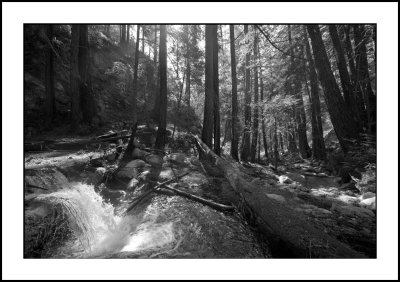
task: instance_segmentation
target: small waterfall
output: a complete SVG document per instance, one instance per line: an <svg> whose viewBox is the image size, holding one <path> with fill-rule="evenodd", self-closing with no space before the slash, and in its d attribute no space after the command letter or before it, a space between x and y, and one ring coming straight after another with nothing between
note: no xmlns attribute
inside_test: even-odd
<svg viewBox="0 0 400 282"><path fill-rule="evenodd" d="M98 255L107 252L117 251L123 248L125 243L129 240L129 235L136 227L137 218L129 217L122 218L114 214L114 207L110 204L104 202L101 196L95 192L93 186L80 183L72 183L71 188L61 190L53 193L40 195L36 200L49 204L59 211L59 215L68 219L69 227L71 229L80 245L84 249L85 257L96 254Z"/></svg>

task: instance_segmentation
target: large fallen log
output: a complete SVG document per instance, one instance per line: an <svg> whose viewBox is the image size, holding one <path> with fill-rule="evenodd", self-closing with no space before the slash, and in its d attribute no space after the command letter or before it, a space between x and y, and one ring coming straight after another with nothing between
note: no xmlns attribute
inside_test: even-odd
<svg viewBox="0 0 400 282"><path fill-rule="evenodd" d="M200 156L207 159L223 171L226 178L234 191L242 201L242 205L236 208L248 219L251 224L255 225L262 235L265 236L270 245L271 252L273 257L294 258L365 258L366 256L353 250L347 245L330 236L323 231L314 226L309 220L287 206L279 202L269 198L263 188L248 182L242 177L243 173L238 169L238 165L230 162L218 156L197 136L193 136L197 147L201 153Z"/></svg>

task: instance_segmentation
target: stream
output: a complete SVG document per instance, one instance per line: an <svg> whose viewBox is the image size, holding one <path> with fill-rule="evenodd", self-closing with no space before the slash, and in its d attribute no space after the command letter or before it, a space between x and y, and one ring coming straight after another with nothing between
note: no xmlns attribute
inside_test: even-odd
<svg viewBox="0 0 400 282"><path fill-rule="evenodd" d="M265 243L237 212L221 212L200 203L178 196L152 193L152 196L128 213L124 213L132 200L144 192L138 188L132 191L119 189L118 184L108 183L99 188L81 181L75 181L76 177L70 180L58 171L53 174L46 172L46 180L53 185L63 185L53 192L47 193L34 193L30 200L25 203L25 245L24 257L29 258L260 258L271 257ZM199 175L196 171L187 176L189 180ZM208 189L218 189L208 184ZM191 188L201 187L196 185Z"/></svg>

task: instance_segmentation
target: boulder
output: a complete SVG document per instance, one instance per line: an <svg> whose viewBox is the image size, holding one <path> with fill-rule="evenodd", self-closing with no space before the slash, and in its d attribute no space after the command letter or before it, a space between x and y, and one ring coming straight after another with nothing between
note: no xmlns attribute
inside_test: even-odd
<svg viewBox="0 0 400 282"><path fill-rule="evenodd" d="M289 177L285 175L281 175L280 177L279 175L279 183L281 184L285 184L283 183L289 184L293 182Z"/></svg>
<svg viewBox="0 0 400 282"><path fill-rule="evenodd" d="M145 157L148 153L136 147L132 152L132 157L135 159L139 159Z"/></svg>
<svg viewBox="0 0 400 282"><path fill-rule="evenodd" d="M368 217L372 217L376 215L370 210L365 208L363 208L350 205L342 206L341 206L334 204L333 204L331 208L331 211L337 211L345 215L350 216Z"/></svg>
<svg viewBox="0 0 400 282"><path fill-rule="evenodd" d="M153 167L162 167L163 162L163 158L160 157L160 156L152 154L149 154L144 158L145 162L149 164Z"/></svg>
<svg viewBox="0 0 400 282"><path fill-rule="evenodd" d="M140 181L135 178L132 178L129 182L127 186L128 191L129 190L132 190L136 188L139 182Z"/></svg>
<svg viewBox="0 0 400 282"><path fill-rule="evenodd" d="M185 164L186 156L185 154L179 153L173 153L166 156L166 159L174 164L183 165Z"/></svg>
<svg viewBox="0 0 400 282"><path fill-rule="evenodd" d="M376 194L372 192L367 192L363 194L359 197L360 201L364 201L363 200L371 198L376 196Z"/></svg>
<svg viewBox="0 0 400 282"><path fill-rule="evenodd" d="M360 202L360 206L371 210L376 210L376 197L373 197L365 199Z"/></svg>
<svg viewBox="0 0 400 282"><path fill-rule="evenodd" d="M129 179L136 178L138 176L138 172L137 168L133 167L129 167L125 166L119 172L118 170L117 177L123 178L127 178Z"/></svg>

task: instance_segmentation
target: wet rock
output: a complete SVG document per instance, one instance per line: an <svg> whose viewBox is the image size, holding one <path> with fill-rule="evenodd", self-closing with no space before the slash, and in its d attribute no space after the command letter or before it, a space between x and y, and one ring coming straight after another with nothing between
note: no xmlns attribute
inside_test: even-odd
<svg viewBox="0 0 400 282"><path fill-rule="evenodd" d="M132 152L132 157L135 159L139 159L145 157L148 153L144 151L139 149L140 148L134 148L134 150Z"/></svg>
<svg viewBox="0 0 400 282"><path fill-rule="evenodd" d="M136 178L138 176L138 172L137 168L133 167L126 167L126 166L120 170L117 174L117 177L124 178L129 178L127 179Z"/></svg>
<svg viewBox="0 0 400 282"><path fill-rule="evenodd" d="M280 177L279 175L279 182L280 184L284 184L284 183L288 184L293 182L289 177L285 175L281 175Z"/></svg>
<svg viewBox="0 0 400 282"><path fill-rule="evenodd" d="M189 158L189 160L192 165L196 166L200 166L201 164L198 158L193 156Z"/></svg>
<svg viewBox="0 0 400 282"><path fill-rule="evenodd" d="M332 211L336 211L348 216L370 217L376 216L375 215L371 210L354 206L349 205L347 206L341 206L334 204L333 203L331 210Z"/></svg>
<svg viewBox="0 0 400 282"><path fill-rule="evenodd" d="M360 201L364 201L363 200L371 198L376 196L376 194L372 192L367 192L363 194L359 197Z"/></svg>
<svg viewBox="0 0 400 282"><path fill-rule="evenodd" d="M360 203L360 206L366 208L370 210L376 210L376 197L371 197L373 198L368 198L364 200L363 199Z"/></svg>
<svg viewBox="0 0 400 282"><path fill-rule="evenodd" d="M143 160L137 159L135 160L134 160L128 163L125 167L137 168L138 169L143 168L146 164Z"/></svg>
<svg viewBox="0 0 400 282"><path fill-rule="evenodd" d="M282 173L286 172L286 167L282 166L278 166L277 169L278 172L282 172Z"/></svg>
<svg viewBox="0 0 400 282"><path fill-rule="evenodd" d="M127 186L127 189L132 190L136 188L139 182L140 181L135 178L132 178L129 182Z"/></svg>
<svg viewBox="0 0 400 282"><path fill-rule="evenodd" d="M153 167L157 167L161 168L163 164L163 158L160 157L160 156L152 154L151 154L149 155L148 155L144 158L145 162L149 164Z"/></svg>
<svg viewBox="0 0 400 282"><path fill-rule="evenodd" d="M185 154L179 153L173 153L166 156L166 160L167 160L175 164L182 165L184 165L185 164L186 156Z"/></svg>
<svg viewBox="0 0 400 282"><path fill-rule="evenodd" d="M342 194L338 196L337 199L347 204L353 204L358 202L360 200L356 197L350 196L348 195Z"/></svg>
<svg viewBox="0 0 400 282"><path fill-rule="evenodd" d="M276 194L266 194L269 198L282 203L286 202L286 200L283 196Z"/></svg>
<svg viewBox="0 0 400 282"><path fill-rule="evenodd" d="M107 158L108 161L115 161L116 159L116 155L117 157L116 153L113 153L107 156Z"/></svg>

